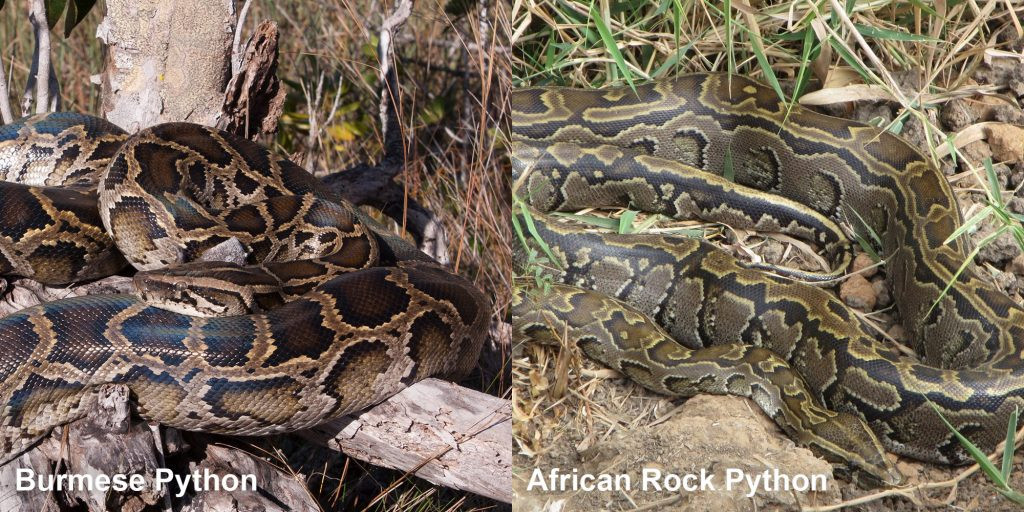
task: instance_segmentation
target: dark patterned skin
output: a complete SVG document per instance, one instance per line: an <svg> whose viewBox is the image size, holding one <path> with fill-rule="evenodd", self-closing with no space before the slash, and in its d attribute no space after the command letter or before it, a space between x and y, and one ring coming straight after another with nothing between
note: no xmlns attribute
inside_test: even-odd
<svg viewBox="0 0 1024 512"><path fill-rule="evenodd" d="M695 349L740 342L773 350L803 378L814 397L793 398L790 407L818 404L863 418L888 450L927 461L961 464L971 461L928 402L934 404L959 431L987 451L1003 440L1009 415L1024 404L1024 310L970 267L954 278L968 254L961 238L945 241L962 224L958 207L945 178L925 157L901 139L880 129L785 105L770 88L741 76L698 74L636 87L595 90L536 88L515 91L512 96L512 163L527 191L519 190L524 200L544 211L576 207L606 205L638 207L648 203L673 216L691 181L729 168L742 195L730 198L727 190L686 202L700 215L729 223L768 215L786 227L790 214L774 206L782 199L852 228L868 239L867 226L880 236L887 277L904 327L910 335L919 358L907 357L877 341L852 310L823 289L761 273L700 241L657 235L628 236L590 233L551 220L536 210L530 215L535 229L555 256L548 272L558 281L613 296L658 322L677 341ZM888 469L867 463L854 439L830 439L835 446L846 446L848 464L884 479ZM663 376L669 373L664 362L644 355L639 363ZM633 154L630 173L611 156L616 150ZM571 326L565 311L548 311ZM560 299L541 299L540 304L557 304ZM740 364L722 359L722 369ZM652 389L666 389L663 383L650 382ZM771 401L766 411L785 406ZM719 206L716 199L740 201Z"/></svg>
<svg viewBox="0 0 1024 512"><path fill-rule="evenodd" d="M355 207L339 199L303 169L251 142L220 131L185 123L161 124L128 137L103 120L63 113L31 118L0 132L0 162L7 177L28 182L0 185L0 274L28 276L52 285L105 276L122 269L126 260L138 269L144 298L126 295L95 295L45 303L0 319L0 464L12 459L55 427L79 418L101 385L126 384L142 418L183 429L243 435L261 435L307 428L376 403L426 377L458 378L475 366L491 317L489 301L468 280L446 271L401 238L376 229ZM234 240L242 248L246 262L197 261L209 248ZM44 169L71 177L52 184ZM97 169L81 171L77 164L91 161Z"/></svg>

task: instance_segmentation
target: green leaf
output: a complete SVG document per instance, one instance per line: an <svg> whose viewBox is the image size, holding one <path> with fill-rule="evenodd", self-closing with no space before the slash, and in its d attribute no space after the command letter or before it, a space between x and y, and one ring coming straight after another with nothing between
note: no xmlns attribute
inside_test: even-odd
<svg viewBox="0 0 1024 512"><path fill-rule="evenodd" d="M659 222L663 220L668 219L668 217L658 214L654 214L649 216L643 221L639 223L633 223L632 228L633 228L632 232L637 233L643 232Z"/></svg>
<svg viewBox="0 0 1024 512"><path fill-rule="evenodd" d="M596 5L596 0L593 0L590 6L590 16L594 24L607 51L612 57L621 73L631 89L636 93L636 89L633 79L633 74L627 66L614 38L609 28L604 22Z"/></svg>
<svg viewBox="0 0 1024 512"><path fill-rule="evenodd" d="M984 162L985 171L988 179L991 199L998 209L1003 206L1003 201L1001 193L1001 188L999 184L998 177L994 170L992 163L991 158L986 158Z"/></svg>
<svg viewBox="0 0 1024 512"><path fill-rule="evenodd" d="M940 18L939 14L931 7L927 5L919 0L910 0L911 4L919 8L933 17ZM941 18L942 21L948 21L944 18Z"/></svg>
<svg viewBox="0 0 1024 512"><path fill-rule="evenodd" d="M949 155L955 168L958 164L957 157L959 153L954 143L954 136L950 135L946 137L946 144L949 150Z"/></svg>
<svg viewBox="0 0 1024 512"><path fill-rule="evenodd" d="M513 228L517 235L522 246L529 251L530 245L527 240L525 233L528 232L531 237L544 252L551 264L557 267L562 266L554 255L549 246L539 233L534 222L530 209L522 199L513 194L513 202L514 208L518 208L518 214L514 211L512 217ZM525 232L519 222L519 216L525 225Z"/></svg>
<svg viewBox="0 0 1024 512"><path fill-rule="evenodd" d="M938 408L933 402L929 401L929 403L939 416L941 420L954 435L964 448L979 465L988 478L1001 489L1006 490L1008 489L1006 482L1002 478L1000 473L986 455L970 441L956 430L946 419L941 413Z"/></svg>
<svg viewBox="0 0 1024 512"><path fill-rule="evenodd" d="M901 41L926 42L931 43L940 42L940 40L927 36L892 30L878 28L871 26L858 24L854 24L857 31L864 36L869 38L882 39Z"/></svg>
<svg viewBox="0 0 1024 512"><path fill-rule="evenodd" d="M45 5L46 15L48 27L52 29L60 18L64 12L67 0L46 0Z"/></svg>
<svg viewBox="0 0 1024 512"><path fill-rule="evenodd" d="M735 171L733 162L731 145L726 145L723 164L723 171L722 175L727 181L734 182L735 180Z"/></svg>
<svg viewBox="0 0 1024 512"><path fill-rule="evenodd" d="M993 213L993 207L987 204L984 208L975 214L966 221L952 233L947 238L942 245L946 245L959 237L978 224Z"/></svg>
<svg viewBox="0 0 1024 512"><path fill-rule="evenodd" d="M618 227L618 234L627 234L632 232L632 225L635 219L638 212L631 210L626 210L621 216L619 220Z"/></svg>
<svg viewBox="0 0 1024 512"><path fill-rule="evenodd" d="M65 17L64 36L68 37L72 31L88 14L95 4L97 0L73 0L68 3L68 12Z"/></svg>
<svg viewBox="0 0 1024 512"><path fill-rule="evenodd" d="M864 228L868 233L877 247L882 247L884 246L879 236L875 230L864 220L856 210L850 209L849 211L853 213ZM873 250L870 252L875 253L875 251ZM881 259L877 259L874 261L878 261ZM878 256L876 252L875 257Z"/></svg>
<svg viewBox="0 0 1024 512"><path fill-rule="evenodd" d="M1006 440L1004 446L1002 461L1001 474L1004 481L1009 481L1009 477L1012 466L1012 462L1014 450L1014 445L1019 410L1015 407L1014 411L1011 415L1008 424Z"/></svg>
<svg viewBox="0 0 1024 512"><path fill-rule="evenodd" d="M803 30L802 39L802 47L800 61L800 65L795 79L795 83L792 96L787 104L786 112L783 124L787 121L794 107L798 104L798 100L809 81L809 77L807 73L811 59L811 54L816 47L815 43L815 35L812 29L808 27Z"/></svg>
<svg viewBox="0 0 1024 512"><path fill-rule="evenodd" d="M828 40L830 44L833 48L848 65L856 71L865 82L871 83L870 76L865 68L861 64L854 55L849 52L842 44L830 36Z"/></svg>
<svg viewBox="0 0 1024 512"><path fill-rule="evenodd" d="M995 489L999 492L1004 496L1012 501L1019 504L1024 505L1024 494L1011 490Z"/></svg>
<svg viewBox="0 0 1024 512"><path fill-rule="evenodd" d="M974 260L981 248L991 243L1009 229L1009 226L1004 225L994 232L990 234L983 239L975 246L964 260L952 277L932 304L925 316L931 315L932 310L937 306L941 299L945 297L949 290L969 264Z"/></svg>
<svg viewBox="0 0 1024 512"><path fill-rule="evenodd" d="M758 37L754 36L749 38L752 44L752 49L755 55L759 65L765 78L775 91L781 101L785 101L786 97L766 55L762 46L761 41Z"/></svg>
<svg viewBox="0 0 1024 512"><path fill-rule="evenodd" d="M619 221L608 217L577 214L562 212L552 212L550 215L572 219L576 221L613 231L617 230L619 226Z"/></svg>

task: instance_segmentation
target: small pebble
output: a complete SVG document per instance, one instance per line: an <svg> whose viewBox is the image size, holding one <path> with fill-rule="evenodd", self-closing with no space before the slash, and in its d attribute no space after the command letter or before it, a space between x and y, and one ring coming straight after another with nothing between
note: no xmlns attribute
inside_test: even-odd
<svg viewBox="0 0 1024 512"><path fill-rule="evenodd" d="M876 276L871 282L872 287L876 296L878 307L886 307L892 303L891 295L888 287L885 281L885 279L880 276Z"/></svg>
<svg viewBox="0 0 1024 512"><path fill-rule="evenodd" d="M878 266L873 266L875 263L871 256L866 253L857 253L852 264L851 272L856 273L864 269L868 269L862 272L861 275L866 278L870 278L876 274L878 270Z"/></svg>
<svg viewBox="0 0 1024 512"><path fill-rule="evenodd" d="M877 301L876 295L871 283L860 274L852 274L840 287L839 294L842 300L849 306L864 312L869 312L873 310Z"/></svg>

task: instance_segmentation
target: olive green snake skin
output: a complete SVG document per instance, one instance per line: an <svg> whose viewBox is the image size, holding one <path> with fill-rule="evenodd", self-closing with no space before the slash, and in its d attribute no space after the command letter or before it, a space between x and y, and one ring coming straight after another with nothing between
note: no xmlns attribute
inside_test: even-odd
<svg viewBox="0 0 1024 512"><path fill-rule="evenodd" d="M636 87L587 90L541 87L516 90L511 97L512 159L520 197L527 203L515 216L527 244L515 256L524 265L530 252L550 259L544 270L559 283L546 290L518 291L513 309L517 337L552 343L563 336L579 344L585 352L656 392L686 396L701 392L751 396L792 438L875 483L897 484L903 479L881 450L937 463L962 464L970 460L929 402L964 435L988 451L1004 439L1009 416L1024 403L1024 309L970 268L954 279L969 250L964 239L945 240L962 224L959 210L946 179L911 145L880 129L784 104L772 89L739 75L697 74ZM855 313L825 289L764 272L704 242L676 236L600 234L555 221L543 213L603 206L626 207L676 217L696 216L738 227L787 232L821 245L841 263L848 260L835 237L841 223L868 237L866 225L880 237L887 281L918 358L910 358L876 340ZM731 180L718 177L728 167L735 176Z"/></svg>
<svg viewBox="0 0 1024 512"><path fill-rule="evenodd" d="M456 378L469 372L476 364L487 327L491 304L472 283L430 262L411 245L370 225L364 215L291 161L275 156L255 143L220 131L184 122L159 125L129 136L106 121L78 114L58 113L29 118L0 128L0 274L27 276L47 284L64 284L108 276L130 263L141 271L135 281L143 286L144 295L92 295L39 304L0 319L0 464L8 462L56 427L84 416L97 390L110 383L127 385L138 414L146 420L188 430L241 435L263 435L304 429L372 405L429 376ZM246 262L199 261L210 249L234 242L244 250Z"/></svg>

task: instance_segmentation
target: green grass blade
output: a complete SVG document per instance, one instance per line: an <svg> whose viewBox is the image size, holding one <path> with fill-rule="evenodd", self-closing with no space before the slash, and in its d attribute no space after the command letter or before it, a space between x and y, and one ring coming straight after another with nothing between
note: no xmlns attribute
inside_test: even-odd
<svg viewBox="0 0 1024 512"><path fill-rule="evenodd" d="M635 219L638 212L631 210L626 210L620 217L617 230L619 234L627 234L633 232L632 225Z"/></svg>
<svg viewBox="0 0 1024 512"><path fill-rule="evenodd" d="M937 43L942 41L928 36L879 28L867 25L857 24L853 25L860 34L868 38L893 40L898 41Z"/></svg>
<svg viewBox="0 0 1024 512"><path fill-rule="evenodd" d="M563 212L553 212L549 215L572 219L576 221L612 231L616 231L619 226L619 221L608 217L597 216L578 214Z"/></svg>
<svg viewBox="0 0 1024 512"><path fill-rule="evenodd" d="M807 73L811 59L811 54L816 46L814 45L815 37L814 32L809 26L803 30L804 33L802 37L803 41L799 67L796 76L794 83L793 93L787 105L786 113L783 122L785 124L793 108L798 104L798 100L808 82L808 77Z"/></svg>
<svg viewBox="0 0 1024 512"><path fill-rule="evenodd" d="M591 2L590 7L590 17L595 26L606 49L612 57L626 82L635 94L636 90L633 78L633 74L626 64L624 57L618 48L617 44L609 28L605 23L597 7L596 0Z"/></svg>
<svg viewBox="0 0 1024 512"><path fill-rule="evenodd" d="M974 247L965 259L951 279L945 286L940 294L933 303L926 314L926 316L930 315L941 299L945 297L949 290L969 264L974 260L981 248L990 243L1007 231L1009 227L1004 225L994 232L987 236Z"/></svg>
<svg viewBox="0 0 1024 512"><path fill-rule="evenodd" d="M877 233L861 216L855 209L848 210L851 211L863 227L868 233L875 245L875 247L884 247L881 239Z"/></svg>
<svg viewBox="0 0 1024 512"><path fill-rule="evenodd" d="M1009 481L1009 477L1012 466L1015 436L1017 428L1018 410L1015 406L1014 412L1011 414L1007 429L1007 434L1004 447L1002 461L1001 474L1004 481Z"/></svg>
<svg viewBox="0 0 1024 512"><path fill-rule="evenodd" d="M993 213L994 209L991 205L986 205L984 208L972 216L967 220L952 233L951 233L943 243L944 245L948 244L962 235L984 220Z"/></svg>
<svg viewBox="0 0 1024 512"><path fill-rule="evenodd" d="M996 489L998 492L1008 499L1017 503L1024 506L1024 495L1014 490L1010 490Z"/></svg>
<svg viewBox="0 0 1024 512"><path fill-rule="evenodd" d="M554 254L550 247L541 236L534 222L530 211L520 199L514 199L518 206L521 215L526 226L526 230L549 259L552 264L561 269L561 264ZM530 247L524 236L521 236L521 242L526 247ZM515 220L516 215L513 215L513 220ZM516 223L514 221L514 228Z"/></svg>
<svg viewBox="0 0 1024 512"><path fill-rule="evenodd" d="M984 165L988 180L989 190L992 202L999 210L1004 206L997 174L994 170L992 163L991 158L985 158Z"/></svg>
<svg viewBox="0 0 1024 512"><path fill-rule="evenodd" d="M994 465L982 451L969 440L957 431L946 419L941 413L938 408L933 402L929 401L929 403L939 416L941 420L954 435L964 448L978 464L987 477L1001 489L1008 490L1008 487L1001 474Z"/></svg>
<svg viewBox="0 0 1024 512"><path fill-rule="evenodd" d="M735 182L735 171L733 163L732 154L731 144L726 146L723 164L723 172L722 177L731 182Z"/></svg>

